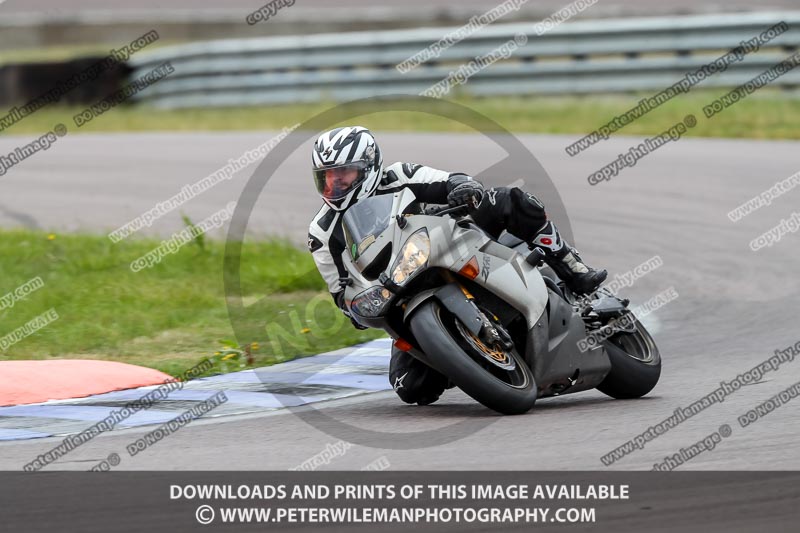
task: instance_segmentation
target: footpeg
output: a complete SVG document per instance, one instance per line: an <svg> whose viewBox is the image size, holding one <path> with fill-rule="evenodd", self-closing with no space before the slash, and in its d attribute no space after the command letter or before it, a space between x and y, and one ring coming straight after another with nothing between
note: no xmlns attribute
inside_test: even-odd
<svg viewBox="0 0 800 533"><path fill-rule="evenodd" d="M534 247L530 254L526 258L526 262L534 267L540 267L543 263L546 256L545 252L539 247Z"/></svg>

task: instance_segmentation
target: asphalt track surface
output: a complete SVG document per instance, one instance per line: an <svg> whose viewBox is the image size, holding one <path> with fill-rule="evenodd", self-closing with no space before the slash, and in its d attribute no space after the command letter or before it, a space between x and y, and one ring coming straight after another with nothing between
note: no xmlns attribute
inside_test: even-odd
<svg viewBox="0 0 800 533"><path fill-rule="evenodd" d="M196 421L125 463L125 469L238 470L284 469L296 466L342 438L341 421L361 429L395 433L394 439L372 439L362 431L350 432L358 443L323 469L358 469L383 456L393 469L490 469L605 470L601 456L717 388L721 380L729 380L800 340L798 320L800 285L797 275L800 235L790 233L772 247L752 252L747 243L791 215L800 191L792 191L735 224L726 217L728 211L798 171L798 142L684 139L661 148L608 182L591 187L585 178L639 140L616 136L571 159L563 150L575 137L524 135L518 137L536 155L556 185L566 207L578 247L590 263L608 268L612 275L627 271L658 253L665 264L620 293L639 303L672 286L680 296L648 318L665 361L660 384L646 399L615 401L595 391L541 400L528 415L498 417L456 390L447 392L439 402L429 407L406 406L390 392L326 403L311 426L293 411ZM270 138L275 132L223 134L70 135L58 141L50 150L27 160L0 179L0 224L66 231L82 229L100 232L115 228L219 167L228 159ZM748 385L610 466L614 469L645 469L729 424L733 435L679 468L705 470L750 469L784 470L800 468L800 413L796 399L743 429L736 418L800 379L800 361L792 361L765 375L761 382ZM308 146L288 158L260 196L249 228L259 233L284 235L302 244L308 221L318 206L308 175ZM386 158L478 174L499 159L503 151L477 134L378 134ZM151 429L132 429L103 434L47 468L85 470ZM199 220L239 196L249 171L191 201L182 211ZM54 446L59 438L0 444L0 469L15 470ZM182 226L177 213L158 222L150 231L166 236ZM507 172L513 176L486 178L491 185L504 185L527 176L528 167ZM2 137L0 152L6 153L29 138ZM455 423L480 425L475 432L456 436ZM536 193L536 181L528 177L524 186Z"/></svg>

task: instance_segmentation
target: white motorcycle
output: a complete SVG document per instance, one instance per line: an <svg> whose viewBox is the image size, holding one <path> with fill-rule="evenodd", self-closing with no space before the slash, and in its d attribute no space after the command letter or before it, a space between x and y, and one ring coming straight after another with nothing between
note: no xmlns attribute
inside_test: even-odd
<svg viewBox="0 0 800 533"><path fill-rule="evenodd" d="M436 369L473 399L502 414L523 414L532 408L537 398L579 392L595 388L614 398L639 398L652 390L660 378L661 358L656 344L642 324L628 311L628 302L601 289L589 298L576 298L543 262L544 253L505 233L495 241L469 218L466 206L423 209L410 189L368 198L349 208L342 219L347 247L341 258L350 276L341 280L347 305L354 319L365 326L384 329L395 341L395 346Z"/></svg>

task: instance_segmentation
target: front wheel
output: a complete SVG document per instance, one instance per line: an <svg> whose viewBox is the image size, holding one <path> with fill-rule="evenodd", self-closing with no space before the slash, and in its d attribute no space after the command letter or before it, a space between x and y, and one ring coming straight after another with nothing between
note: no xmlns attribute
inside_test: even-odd
<svg viewBox="0 0 800 533"><path fill-rule="evenodd" d="M446 376L468 395L485 406L503 414L521 414L531 410L537 397L537 389L532 372L523 359L515 350L506 351L498 346L488 346L468 331L455 316L440 307L437 301L431 300L417 308L410 321L410 329L434 368Z"/></svg>
<svg viewBox="0 0 800 533"><path fill-rule="evenodd" d="M661 370L661 358L660 353L651 335L639 321L634 319L629 331L623 331L617 332L602 342L610 360L612 368L604 380L596 389L616 399L628 399L642 397L651 391L659 381Z"/></svg>

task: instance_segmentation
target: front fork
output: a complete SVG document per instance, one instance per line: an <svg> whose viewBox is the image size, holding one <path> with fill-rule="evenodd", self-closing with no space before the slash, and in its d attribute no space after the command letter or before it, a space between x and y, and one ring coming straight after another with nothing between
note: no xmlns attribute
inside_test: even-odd
<svg viewBox="0 0 800 533"><path fill-rule="evenodd" d="M448 271L443 271L443 277L448 283L457 285L467 301L474 310L480 322L480 329L476 332L472 332L481 340L490 346L497 345L501 346L506 351L510 351L515 347L511 337L495 315L491 315L494 320L490 320L486 312L479 308L475 302L475 298L465 286L459 282L453 274Z"/></svg>

